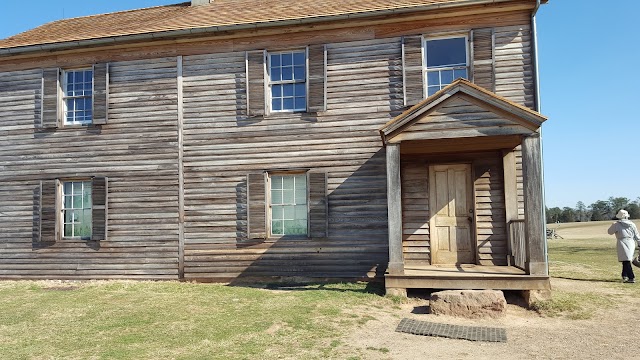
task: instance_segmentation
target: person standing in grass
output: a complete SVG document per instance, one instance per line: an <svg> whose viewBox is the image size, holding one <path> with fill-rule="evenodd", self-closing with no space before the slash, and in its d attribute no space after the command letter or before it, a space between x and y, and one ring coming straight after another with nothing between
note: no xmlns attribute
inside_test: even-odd
<svg viewBox="0 0 640 360"><path fill-rule="evenodd" d="M617 251L618 259L622 264L622 274L623 282L628 283L635 283L635 278L631 263L633 259L637 241L640 247L640 235L635 224L629 220L629 215L627 211L622 208L615 217L620 220L613 223L608 230L609 235L615 234L617 241Z"/></svg>

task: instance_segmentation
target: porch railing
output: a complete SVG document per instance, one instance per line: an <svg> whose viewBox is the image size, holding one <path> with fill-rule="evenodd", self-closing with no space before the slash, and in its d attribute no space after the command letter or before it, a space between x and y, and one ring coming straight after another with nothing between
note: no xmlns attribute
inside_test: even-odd
<svg viewBox="0 0 640 360"><path fill-rule="evenodd" d="M509 264L524 270L525 269L526 255L526 245L525 224L525 220L513 220L509 222L509 252L507 260Z"/></svg>

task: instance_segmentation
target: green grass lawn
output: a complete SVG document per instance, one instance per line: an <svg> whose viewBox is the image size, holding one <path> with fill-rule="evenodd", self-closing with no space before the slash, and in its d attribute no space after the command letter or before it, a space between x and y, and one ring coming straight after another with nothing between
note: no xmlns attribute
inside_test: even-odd
<svg viewBox="0 0 640 360"><path fill-rule="evenodd" d="M555 227L563 239L552 239L548 241L548 248L551 276L579 280L586 280L619 282L621 278L621 264L617 261L616 242L615 236L607 234L607 230L613 221L602 221L599 222L576 223L553 225L549 227Z"/></svg>
<svg viewBox="0 0 640 360"><path fill-rule="evenodd" d="M636 297L640 295L640 284L622 284L621 279L621 264L617 261L616 242L615 237L606 233L611 221L563 224L554 224L549 227L556 228L562 239L552 239L548 241L548 249L551 277L581 281L582 287L577 283L570 283L561 288L554 288L552 293L553 299L536 305L539 311L544 314L554 316L564 316L571 319L589 319L599 308L615 306L623 296ZM636 273L640 280L640 269L634 268Z"/></svg>
<svg viewBox="0 0 640 360"><path fill-rule="evenodd" d="M217 285L168 282L98 282L76 283L36 282L0 282L0 353L3 359L29 358L102 359L163 358L186 359L261 359L292 358L319 359L340 357L341 337L349 329L363 324L372 318L363 309L372 306L384 307L393 305L392 300L378 295L364 284L346 284L320 285L278 291Z"/></svg>
<svg viewBox="0 0 640 360"><path fill-rule="evenodd" d="M172 282L91 282L19 281L15 282L0 282L0 359L310 359L358 359L362 355L342 341L346 334L374 319L370 309L401 315L396 304L398 299L380 296L382 288L361 283L317 285L269 290L256 288ZM620 265L617 260L614 237L605 234L610 222L579 224L562 224L558 232L564 239L549 240L550 273L552 277L576 280L553 289L553 300L538 303L537 309L544 315L565 317L571 319L589 319L598 309L615 306L621 298L640 296L640 284L629 285L620 283ZM381 355L389 349L379 349Z"/></svg>

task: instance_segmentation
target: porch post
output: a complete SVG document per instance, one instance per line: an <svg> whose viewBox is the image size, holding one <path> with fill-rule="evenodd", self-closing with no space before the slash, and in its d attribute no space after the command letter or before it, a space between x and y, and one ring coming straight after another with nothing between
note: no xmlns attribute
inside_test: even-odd
<svg viewBox="0 0 640 360"><path fill-rule="evenodd" d="M387 190L388 220L389 258L388 273L394 275L402 275L404 271L402 248L402 217L401 194L400 165L400 157L399 144L387 144L386 149Z"/></svg>
<svg viewBox="0 0 640 360"><path fill-rule="evenodd" d="M548 275L548 269L546 249L545 223L544 214L542 174L541 143L540 135L538 133L523 137L522 148L522 161L524 181L525 227L527 246L527 270L530 275Z"/></svg>

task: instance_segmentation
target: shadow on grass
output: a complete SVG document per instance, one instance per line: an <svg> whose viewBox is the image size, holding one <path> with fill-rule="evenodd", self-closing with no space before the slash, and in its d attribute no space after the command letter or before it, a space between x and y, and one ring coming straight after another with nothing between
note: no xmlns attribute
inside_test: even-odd
<svg viewBox="0 0 640 360"><path fill-rule="evenodd" d="M557 276L555 275L550 277L554 278L577 281L590 282L598 282L615 283L619 283L622 281L615 279L617 280L611 279L605 279L585 278L581 278L566 276Z"/></svg>
<svg viewBox="0 0 640 360"><path fill-rule="evenodd" d="M335 282L321 283L317 282L315 283L270 283L260 287L272 290L301 291L322 291L345 292L371 294L380 296L384 296L385 290L383 283L379 282L367 282L365 287L360 287L357 283Z"/></svg>

